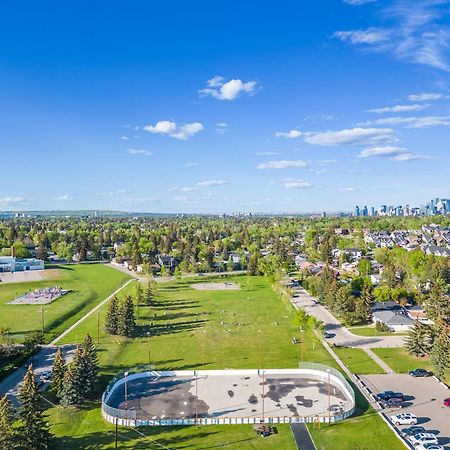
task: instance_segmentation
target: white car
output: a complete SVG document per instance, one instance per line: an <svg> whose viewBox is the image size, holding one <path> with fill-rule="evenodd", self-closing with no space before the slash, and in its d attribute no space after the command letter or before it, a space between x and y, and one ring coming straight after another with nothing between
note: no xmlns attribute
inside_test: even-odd
<svg viewBox="0 0 450 450"><path fill-rule="evenodd" d="M438 442L437 438L434 434L428 433L418 433L410 438L411 443L415 446L426 444L434 444L434 445L438 444Z"/></svg>
<svg viewBox="0 0 450 450"><path fill-rule="evenodd" d="M417 450L445 450L443 446L438 444L421 444L414 448Z"/></svg>
<svg viewBox="0 0 450 450"><path fill-rule="evenodd" d="M390 417L390 419L394 424L395 425L416 425L417 423L417 416L413 414L409 413L401 413Z"/></svg>

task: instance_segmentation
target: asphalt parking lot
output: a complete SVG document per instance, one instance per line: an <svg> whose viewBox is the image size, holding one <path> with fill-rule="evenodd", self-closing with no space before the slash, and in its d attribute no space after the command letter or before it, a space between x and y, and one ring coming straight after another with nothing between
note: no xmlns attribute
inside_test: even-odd
<svg viewBox="0 0 450 450"><path fill-rule="evenodd" d="M418 419L418 425L425 427L427 431L434 431L438 438L440 444L445 446L445 448L450 448L450 408L443 405L443 400L450 397L450 391L443 386L435 379L431 377L427 378L414 378L407 374L385 374L381 375L365 375L360 377L374 394L386 390L400 391L407 397L404 403L405 407L393 410L387 409L383 411L389 416L400 413L407 412L415 414Z"/></svg>

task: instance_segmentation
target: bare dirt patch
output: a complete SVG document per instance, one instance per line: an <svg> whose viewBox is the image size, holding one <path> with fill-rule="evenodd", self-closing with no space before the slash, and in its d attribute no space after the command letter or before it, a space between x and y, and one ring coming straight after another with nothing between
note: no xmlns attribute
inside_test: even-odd
<svg viewBox="0 0 450 450"><path fill-rule="evenodd" d="M23 271L11 273L9 272L4 272L0 273L0 279L2 283L14 283L33 282L60 278L60 273L58 269L44 269L46 270Z"/></svg>
<svg viewBox="0 0 450 450"><path fill-rule="evenodd" d="M193 289L207 291L225 291L229 290L232 291L236 290L240 290L240 286L234 283L230 282L226 282L222 283L200 283L192 284L191 286Z"/></svg>

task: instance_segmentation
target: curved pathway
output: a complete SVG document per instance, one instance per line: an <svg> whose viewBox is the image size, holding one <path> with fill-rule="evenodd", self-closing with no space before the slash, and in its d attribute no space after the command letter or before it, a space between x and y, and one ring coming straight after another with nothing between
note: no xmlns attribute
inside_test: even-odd
<svg viewBox="0 0 450 450"><path fill-rule="evenodd" d="M342 346L366 349L377 347L402 347L404 336L399 335L395 336L364 337L353 334L322 305L315 300L306 290L300 287L296 289L295 296L290 300L296 309L304 309L307 314L313 316L324 323L326 330L336 335L332 338L326 340L330 343Z"/></svg>

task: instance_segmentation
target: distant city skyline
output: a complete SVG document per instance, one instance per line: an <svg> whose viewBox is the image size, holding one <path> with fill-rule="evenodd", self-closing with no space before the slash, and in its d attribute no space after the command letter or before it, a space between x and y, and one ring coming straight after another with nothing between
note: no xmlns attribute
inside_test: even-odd
<svg viewBox="0 0 450 450"><path fill-rule="evenodd" d="M450 81L449 12L450 0L413 2L405 0L383 1L318 0L314 2L282 1L272 8L242 3L227 18L219 5L204 5L175 1L168 5L138 1L131 5L109 4L108 8L82 0L62 9L53 5L10 3L4 6L0 20L0 89L2 93L0 147L2 171L0 210L110 210L167 213L297 212L352 211L355 205L422 204L437 194L449 197L450 186L447 174L450 163Z"/></svg>

